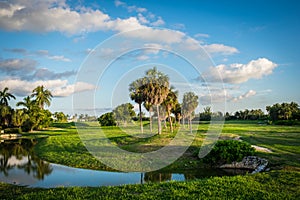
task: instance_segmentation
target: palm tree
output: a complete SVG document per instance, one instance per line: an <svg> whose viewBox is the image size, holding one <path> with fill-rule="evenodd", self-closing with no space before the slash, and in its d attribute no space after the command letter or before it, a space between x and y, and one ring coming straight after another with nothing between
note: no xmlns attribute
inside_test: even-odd
<svg viewBox="0 0 300 200"><path fill-rule="evenodd" d="M36 87L33 91L33 95L32 93L31 97L35 97L35 100L38 105L41 109L44 109L44 105L47 105L49 107L51 103L51 98L53 97L50 91L46 89L44 89L44 85Z"/></svg>
<svg viewBox="0 0 300 200"><path fill-rule="evenodd" d="M26 108L28 110L30 110L33 106L34 102L31 100L30 96L26 96L28 97L23 98L23 101L17 103L16 106L22 106Z"/></svg>
<svg viewBox="0 0 300 200"><path fill-rule="evenodd" d="M178 91L173 91L174 88L172 86L169 90L169 92L166 98L162 104L165 106L170 125L170 130L172 134L173 132L173 128L171 116L171 110L175 108L175 106L178 102L177 98L178 94Z"/></svg>
<svg viewBox="0 0 300 200"><path fill-rule="evenodd" d="M145 97L143 91L142 92L142 88L144 81L144 79L140 78L133 82L129 85L130 97L133 100L139 105L139 111L140 125L141 133L143 133L142 115L142 110L141 106L144 101L145 101Z"/></svg>
<svg viewBox="0 0 300 200"><path fill-rule="evenodd" d="M12 120L13 125L20 128L23 124L28 118L29 117L26 112L26 110L22 109L16 109L14 113L13 111Z"/></svg>
<svg viewBox="0 0 300 200"><path fill-rule="evenodd" d="M160 116L159 107L161 104L166 98L169 92L169 80L168 76L158 71L156 67L153 67L155 68L149 70L146 72L145 83L142 87L142 91L143 91L147 102L152 105L156 106L157 115L158 123L158 134L161 134L161 123Z"/></svg>
<svg viewBox="0 0 300 200"><path fill-rule="evenodd" d="M6 105L0 105L0 114L1 118L0 119L1 125L3 125L7 127L10 123L11 116L12 110L12 108L10 106Z"/></svg>
<svg viewBox="0 0 300 200"><path fill-rule="evenodd" d="M0 104L3 105L8 106L8 102L11 98L16 99L15 96L8 92L9 89L6 87L2 90L4 91L0 91Z"/></svg>
<svg viewBox="0 0 300 200"><path fill-rule="evenodd" d="M193 92L186 92L183 97L182 110L184 117L188 117L190 129L191 133L192 131L192 125L191 123L193 114L198 105L198 96Z"/></svg>

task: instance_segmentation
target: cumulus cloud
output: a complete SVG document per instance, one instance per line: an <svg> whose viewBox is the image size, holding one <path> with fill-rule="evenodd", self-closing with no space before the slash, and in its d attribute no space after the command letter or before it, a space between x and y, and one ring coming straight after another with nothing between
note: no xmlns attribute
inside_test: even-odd
<svg viewBox="0 0 300 200"><path fill-rule="evenodd" d="M11 0L11 1L0 2L0 28L5 30L12 31L50 32L57 31L69 35L84 34L89 32L104 31L125 32L138 29L143 29L142 31L128 32L126 36L139 39L143 39L152 42L158 42L170 44L175 43L186 43L187 49L196 50L196 44L202 43L194 39L186 39L187 35L182 32L174 30L165 30L150 28L149 26L161 26L165 24L164 20L147 11L147 9L129 5L119 0L115 0L115 5L125 8L130 12L137 12L137 16L123 19L119 18L113 19L108 15L97 9L82 7L73 8L68 5L65 0L49 0L45 1L25 0ZM218 53L228 55L239 52L236 48L220 44L207 44L203 47L210 53ZM39 51L38 53L51 59L68 62L71 60L60 55L50 55L48 51Z"/></svg>
<svg viewBox="0 0 300 200"><path fill-rule="evenodd" d="M45 1L23 0L14 0L7 2L1 2L0 7L0 27L3 29L13 31L19 31L23 30L39 32L59 31L64 33L71 34L80 33L88 31L105 30L110 26L106 23L111 19L108 15L98 10L94 10L81 8L81 11L72 10L69 6L65 4L65 1L59 1L49 0Z"/></svg>
<svg viewBox="0 0 300 200"><path fill-rule="evenodd" d="M260 59L250 61L249 63L245 64L238 64L238 63L227 65L222 64L215 67L210 67L209 71L203 73L202 76L205 80L205 81L212 82L221 82L235 84L246 82L250 79L260 79L265 76L272 74L273 70L277 67L277 64L265 58L258 58Z"/></svg>
<svg viewBox="0 0 300 200"><path fill-rule="evenodd" d="M62 80L58 79L56 80L40 81L42 80L32 82L30 81L23 80L17 79L9 79L11 80L6 80L0 81L0 87L1 91L5 86L9 88L11 92L17 96L26 96L32 93L33 88L35 88L38 86L42 85L51 91L53 96L56 97L62 97L69 96L75 93L91 90L95 89L95 86L91 84L82 82L78 82L75 84L68 84L68 80Z"/></svg>

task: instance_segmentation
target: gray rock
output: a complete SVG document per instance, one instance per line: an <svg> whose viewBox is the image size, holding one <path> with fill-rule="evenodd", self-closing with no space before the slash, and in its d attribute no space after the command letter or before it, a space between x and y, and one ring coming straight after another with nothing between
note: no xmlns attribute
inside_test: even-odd
<svg viewBox="0 0 300 200"><path fill-rule="evenodd" d="M248 156L244 158L243 159L241 162L234 162L230 164L225 164L220 166L219 168L237 169L245 169L254 170L252 173L252 174L260 172L265 170L268 164L268 162L266 159L255 156Z"/></svg>

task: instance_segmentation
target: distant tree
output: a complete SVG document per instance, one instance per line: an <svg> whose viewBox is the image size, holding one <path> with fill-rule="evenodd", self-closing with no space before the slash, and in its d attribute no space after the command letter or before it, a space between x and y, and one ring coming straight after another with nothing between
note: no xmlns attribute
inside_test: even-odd
<svg viewBox="0 0 300 200"><path fill-rule="evenodd" d="M15 96L8 92L9 89L6 87L2 90L4 91L0 91L0 105L8 106L9 105L8 103L11 98L14 99L16 99Z"/></svg>
<svg viewBox="0 0 300 200"><path fill-rule="evenodd" d="M51 98L53 97L50 91L44 88L44 86L42 86L44 85L36 87L33 91L33 95L32 93L31 97L35 97L35 100L38 105L41 109L44 109L44 105L47 105L49 107L51 103Z"/></svg>
<svg viewBox="0 0 300 200"><path fill-rule="evenodd" d="M283 120L296 120L295 116L297 116L300 111L299 106L297 103L293 102L289 103L283 103L281 104L277 103L271 106L267 106L266 109L268 112L269 116L272 121Z"/></svg>
<svg viewBox="0 0 300 200"><path fill-rule="evenodd" d="M173 107L171 111L175 116L175 119L180 125L180 121L182 117L181 104L177 102L174 107ZM176 126L176 123L175 124Z"/></svg>
<svg viewBox="0 0 300 200"><path fill-rule="evenodd" d="M67 116L62 112L55 112L53 115L57 122L67 122Z"/></svg>
<svg viewBox="0 0 300 200"><path fill-rule="evenodd" d="M204 112L200 113L200 120L206 121L210 121L213 113L211 111L211 107L208 106L204 108Z"/></svg>
<svg viewBox="0 0 300 200"><path fill-rule="evenodd" d="M144 93L142 89L143 88L144 80L145 79L141 78L133 82L129 85L130 97L133 100L139 105L139 112L140 128L142 133L143 133L143 129L142 116L142 106L141 108L142 103L146 100Z"/></svg>
<svg viewBox="0 0 300 200"><path fill-rule="evenodd" d="M113 112L108 112L110 113L106 113L102 115L98 118L98 120L101 126L116 126L116 120Z"/></svg>
<svg viewBox="0 0 300 200"><path fill-rule="evenodd" d="M129 103L125 103L116 107L113 111L115 117L118 124L119 126L122 122L125 126L127 123L128 122L130 122L133 116L134 118L135 114L135 113L133 109L135 107L131 104Z"/></svg>
<svg viewBox="0 0 300 200"><path fill-rule="evenodd" d="M163 102L162 105L165 107L168 119L169 119L170 129L171 133L173 133L173 128L171 114L172 108L173 110L178 103L178 98L177 100L178 92L179 91L173 91L174 88L172 86L169 90L169 92L166 98Z"/></svg>
<svg viewBox="0 0 300 200"><path fill-rule="evenodd" d="M186 92L183 97L182 108L182 112L184 117L188 118L190 129L191 132L192 130L192 119L194 112L198 105L198 96L193 92Z"/></svg>

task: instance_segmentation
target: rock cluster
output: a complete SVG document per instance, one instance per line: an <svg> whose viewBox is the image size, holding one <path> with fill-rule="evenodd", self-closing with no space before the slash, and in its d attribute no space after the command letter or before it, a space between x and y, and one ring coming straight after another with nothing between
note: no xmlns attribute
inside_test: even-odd
<svg viewBox="0 0 300 200"><path fill-rule="evenodd" d="M266 159L255 156L248 156L244 158L243 159L241 162L234 162L230 164L225 164L220 166L220 168L238 169L245 169L254 170L252 173L252 174L260 172L266 169L267 165L268 165L268 161Z"/></svg>

